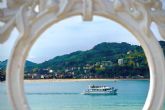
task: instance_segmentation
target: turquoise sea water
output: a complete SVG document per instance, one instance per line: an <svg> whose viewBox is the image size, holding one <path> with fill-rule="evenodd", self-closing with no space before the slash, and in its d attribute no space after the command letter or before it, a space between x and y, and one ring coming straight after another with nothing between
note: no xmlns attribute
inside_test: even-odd
<svg viewBox="0 0 165 110"><path fill-rule="evenodd" d="M26 96L28 100L30 106L32 110L141 110L144 104L148 91L149 81L147 80L120 80L116 82L110 81L106 80L108 81L91 81L73 82L69 82L39 83L26 83L25 86ZM114 96L110 95L84 95L80 94L81 92L87 88L89 84L113 86L118 89L118 95ZM5 84L0 83L0 87L3 89L0 89L0 110L9 110L11 109L6 96L5 88Z"/></svg>

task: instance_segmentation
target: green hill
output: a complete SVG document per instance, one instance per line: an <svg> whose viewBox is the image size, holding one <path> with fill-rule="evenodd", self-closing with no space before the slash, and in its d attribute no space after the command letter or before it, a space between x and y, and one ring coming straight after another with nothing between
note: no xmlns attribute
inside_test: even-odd
<svg viewBox="0 0 165 110"><path fill-rule="evenodd" d="M61 78L137 78L135 77L149 78L149 71L147 62L143 50L140 46L134 45L129 44L124 42L122 43L109 43L105 42L99 44L95 46L91 49L86 51L78 51L68 54L60 56L54 57L54 58L44 62L40 64L36 64L32 62L28 61L26 61L25 74L50 74L48 70L53 70L53 75L55 75L50 77ZM6 68L7 59L6 61L0 62L0 69L2 69ZM160 40L160 44L165 54L165 42Z"/></svg>
<svg viewBox="0 0 165 110"><path fill-rule="evenodd" d="M28 69L33 69L36 65L37 67L37 64L30 61L26 61L26 62L25 66L26 64L25 68ZM6 61L0 61L0 69L1 69L5 70L7 65L7 61L9 60L4 60Z"/></svg>
<svg viewBox="0 0 165 110"><path fill-rule="evenodd" d="M61 56L58 56L54 58L39 65L40 68L47 68L56 69L69 67L78 66L82 66L88 64L92 64L101 61L107 61L109 60L115 63L117 63L118 59L123 57L129 51L137 51L142 52L142 51L141 47L135 45L131 45L126 43L104 43L106 42L99 44L95 46L95 47L90 50L85 51L81 51L73 52L73 53Z"/></svg>

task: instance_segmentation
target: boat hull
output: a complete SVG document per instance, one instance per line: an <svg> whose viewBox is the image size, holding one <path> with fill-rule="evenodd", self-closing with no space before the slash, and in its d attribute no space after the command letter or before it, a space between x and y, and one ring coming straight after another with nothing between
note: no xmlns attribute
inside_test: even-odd
<svg viewBox="0 0 165 110"><path fill-rule="evenodd" d="M99 92L87 91L86 91L81 94L88 95L117 95L117 90L109 92Z"/></svg>

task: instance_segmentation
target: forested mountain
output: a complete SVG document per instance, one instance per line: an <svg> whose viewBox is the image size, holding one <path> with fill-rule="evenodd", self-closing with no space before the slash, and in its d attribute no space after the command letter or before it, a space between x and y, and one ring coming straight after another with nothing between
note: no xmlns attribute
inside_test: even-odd
<svg viewBox="0 0 165 110"><path fill-rule="evenodd" d="M86 65L87 64L91 64L102 61L109 61L109 60L113 62L113 63L117 63L119 58L123 58L129 51L131 52L135 52L142 53L142 51L141 47L135 45L131 45L126 43L108 43L104 42L104 43L99 44L94 47L90 50L85 51L81 51L73 52L73 53L61 56L58 56L52 59L41 64L39 64L39 67L42 68L61 69L63 69L67 67L80 66Z"/></svg>
<svg viewBox="0 0 165 110"><path fill-rule="evenodd" d="M115 78L132 78L138 76L145 78L149 78L149 71L147 62L143 50L140 46L134 45L129 44L124 42L122 43L109 43L106 42L98 44L91 49L86 51L78 51L68 54L60 56L54 57L54 58L44 62L40 64L36 64L32 62L28 61L26 61L25 74L47 74L54 73L52 74L55 75L50 77L60 78ZM7 59L6 61L0 62L0 68L1 70L5 68L6 68ZM165 54L165 42L160 40L160 44Z"/></svg>
<svg viewBox="0 0 165 110"><path fill-rule="evenodd" d="M117 64L118 63L118 59L123 59L127 60L131 59L135 61L138 60L138 61L141 60L141 62L139 63L145 62L143 63L147 63L145 57L144 53L141 47L136 45L131 45L127 43L109 43L105 42L100 44L99 44L95 46L91 49L86 51L78 51L68 54L60 56L58 56L54 58L44 62L38 65L39 68L46 68L57 69L76 66L82 66L88 64L93 64L97 62L104 61L112 61L112 62ZM165 54L165 43L164 41L160 41L160 44Z"/></svg>
<svg viewBox="0 0 165 110"><path fill-rule="evenodd" d="M26 69L33 69L36 65L37 67L37 64L30 61L26 61L26 65L25 63L26 67L25 65ZM2 70L6 69L7 63L8 60L4 60L6 61L0 61L0 69L4 69Z"/></svg>

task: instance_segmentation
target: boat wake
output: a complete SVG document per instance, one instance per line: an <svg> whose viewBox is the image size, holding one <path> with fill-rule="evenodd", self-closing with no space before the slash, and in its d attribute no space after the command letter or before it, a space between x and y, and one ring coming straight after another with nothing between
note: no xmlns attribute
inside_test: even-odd
<svg viewBox="0 0 165 110"><path fill-rule="evenodd" d="M26 95L78 95L80 93L26 93Z"/></svg>

